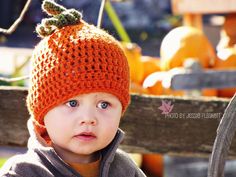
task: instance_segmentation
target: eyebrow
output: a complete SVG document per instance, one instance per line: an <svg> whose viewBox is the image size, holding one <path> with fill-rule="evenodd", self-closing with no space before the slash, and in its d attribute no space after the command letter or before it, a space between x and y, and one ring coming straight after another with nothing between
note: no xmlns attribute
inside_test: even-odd
<svg viewBox="0 0 236 177"><path fill-rule="evenodd" d="M102 98L100 97L105 98L109 98L114 99L114 97L110 95L102 94L98 94L100 95L96 94L95 97L96 98Z"/></svg>
<svg viewBox="0 0 236 177"><path fill-rule="evenodd" d="M108 99L115 100L119 100L115 95L111 94L102 93L98 95L96 93L95 98L106 99L107 98Z"/></svg>
<svg viewBox="0 0 236 177"><path fill-rule="evenodd" d="M98 93L100 94L95 94L94 98L95 96L96 100L98 98L102 98L100 97L105 98L109 98L114 99L115 97L116 96L106 94L104 93ZM79 99L77 98L81 97L81 95L77 96L76 96L69 99L67 100ZM83 97L83 96L82 95L82 97Z"/></svg>

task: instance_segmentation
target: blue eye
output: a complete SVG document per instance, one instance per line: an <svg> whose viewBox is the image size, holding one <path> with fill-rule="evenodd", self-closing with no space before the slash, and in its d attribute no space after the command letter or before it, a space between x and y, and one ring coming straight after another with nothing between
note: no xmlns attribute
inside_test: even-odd
<svg viewBox="0 0 236 177"><path fill-rule="evenodd" d="M67 102L66 105L72 107L76 107L78 104L77 100L71 100Z"/></svg>
<svg viewBox="0 0 236 177"><path fill-rule="evenodd" d="M106 109L110 104L110 103L103 101L104 102L100 102L98 105L98 107L102 109Z"/></svg>

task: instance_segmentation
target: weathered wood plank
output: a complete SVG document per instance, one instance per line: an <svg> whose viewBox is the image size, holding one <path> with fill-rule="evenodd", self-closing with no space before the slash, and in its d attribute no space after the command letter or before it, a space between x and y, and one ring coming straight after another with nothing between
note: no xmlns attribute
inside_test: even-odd
<svg viewBox="0 0 236 177"><path fill-rule="evenodd" d="M158 97L132 95L132 102L121 122L121 127L126 133L126 137L122 145L122 148L130 152L155 152L180 155L201 156L207 156L211 153L212 147L216 134L216 130L222 115L229 101L228 99L210 98L183 98L162 96ZM29 116L25 106L25 101L27 90L9 87L0 87L0 145L7 146L5 145L26 146L28 135L26 128L26 122ZM159 108L165 101L166 105L168 101L174 107L168 115L162 114L162 112ZM233 141L231 147L230 156L236 156L236 141Z"/></svg>
<svg viewBox="0 0 236 177"><path fill-rule="evenodd" d="M26 129L26 123L29 116L25 104L25 99L27 94L27 90L25 88L7 87L0 87L0 144L5 144L22 146L26 144L27 142L28 135L28 131Z"/></svg>
<svg viewBox="0 0 236 177"><path fill-rule="evenodd" d="M184 14L189 13L200 14L219 13L225 13L236 12L236 0L172 0L172 9L174 14Z"/></svg>
<svg viewBox="0 0 236 177"><path fill-rule="evenodd" d="M133 104L131 104L124 119L121 124L121 126L127 133L125 144L130 146L131 150L136 148L136 151L145 152L155 152L182 155L207 156L211 151L216 134L216 129L221 117L228 102L228 100L216 99L205 99L201 98L195 99L171 97L147 97L133 96L132 99ZM174 105L172 112L168 115L163 115L161 111L157 108L162 105L162 100L169 101ZM231 155L236 155L233 151ZM236 145L234 141L234 146Z"/></svg>
<svg viewBox="0 0 236 177"><path fill-rule="evenodd" d="M234 70L217 70L219 71L213 70L205 70L207 71L203 71L196 73L176 74L172 76L170 81L170 85L172 89L180 90L183 89L187 90L194 89L213 88L225 88L236 87L236 71Z"/></svg>

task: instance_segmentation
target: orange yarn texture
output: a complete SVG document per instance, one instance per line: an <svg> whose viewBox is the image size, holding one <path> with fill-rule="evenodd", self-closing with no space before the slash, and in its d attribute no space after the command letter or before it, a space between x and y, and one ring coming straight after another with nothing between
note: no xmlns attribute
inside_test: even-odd
<svg viewBox="0 0 236 177"><path fill-rule="evenodd" d="M45 133L45 130L43 118L49 110L75 96L86 93L95 92L105 92L113 94L121 101L124 113L130 101L129 88L129 69L127 60L120 46L119 42L106 32L82 21L77 25L70 25L57 30L52 34L44 38L35 48L32 58L32 66L29 92L27 98L27 106L29 111L35 120L34 124L36 129L41 135Z"/></svg>

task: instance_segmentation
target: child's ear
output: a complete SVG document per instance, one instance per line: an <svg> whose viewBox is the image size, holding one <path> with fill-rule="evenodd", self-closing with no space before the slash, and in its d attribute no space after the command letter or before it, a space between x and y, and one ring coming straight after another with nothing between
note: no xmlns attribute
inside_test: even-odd
<svg viewBox="0 0 236 177"><path fill-rule="evenodd" d="M121 118L120 118L121 120L124 116L126 111L123 111L121 114Z"/></svg>
<svg viewBox="0 0 236 177"><path fill-rule="evenodd" d="M36 128L35 123L35 122L32 117L28 120L27 125L30 132L31 137L36 139L42 144L45 146L51 146L48 144L48 140L44 139L39 133Z"/></svg>

